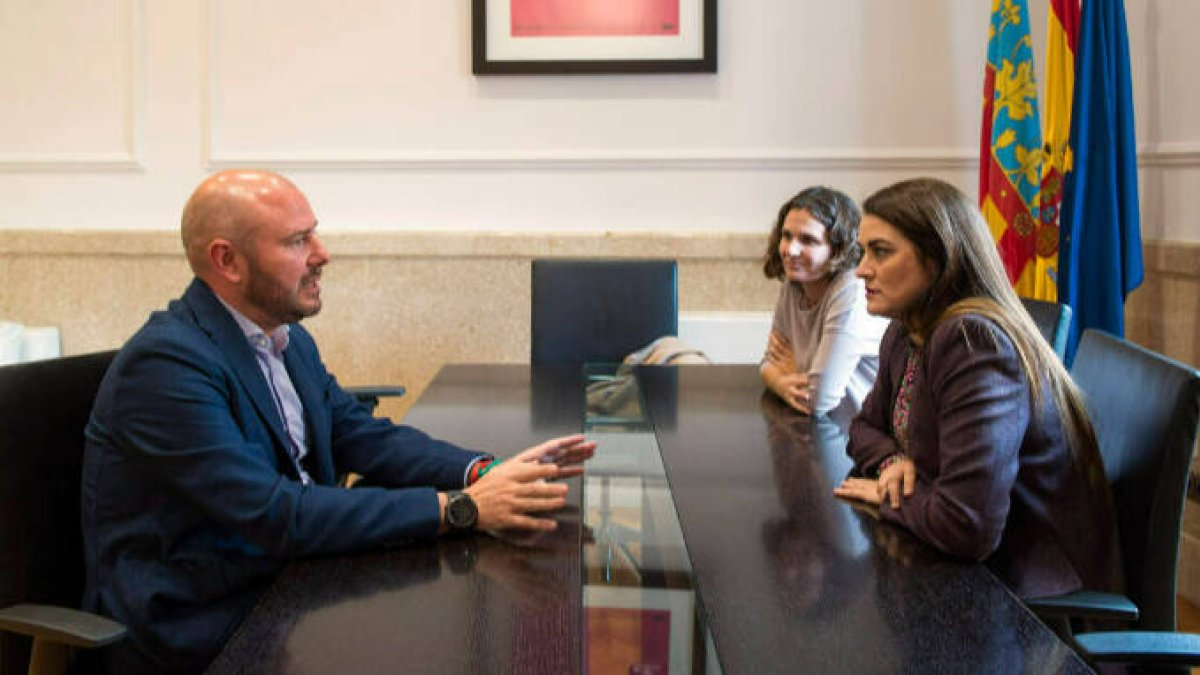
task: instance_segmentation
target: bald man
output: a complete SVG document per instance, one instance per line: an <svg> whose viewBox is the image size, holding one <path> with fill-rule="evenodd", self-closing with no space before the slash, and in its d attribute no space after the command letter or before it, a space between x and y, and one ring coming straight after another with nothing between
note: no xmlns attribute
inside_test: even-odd
<svg viewBox="0 0 1200 675"><path fill-rule="evenodd" d="M103 382L88 426L83 483L83 517L86 572L85 607L127 624L131 636L108 650L105 657L112 673L202 671L287 561L302 557L397 545L447 532L509 528L554 529L555 521L545 513L565 504L566 485L554 480L578 474L595 447L578 435L554 439L494 465L490 455L438 441L417 430L373 417L326 372L313 338L297 322L321 310L321 275L330 257L316 234L317 221L304 195L283 176L261 171L222 171L203 181L185 206L180 234L195 277L181 298L153 315L117 355ZM348 489L335 486L336 476L351 471L363 475L371 487Z"/></svg>

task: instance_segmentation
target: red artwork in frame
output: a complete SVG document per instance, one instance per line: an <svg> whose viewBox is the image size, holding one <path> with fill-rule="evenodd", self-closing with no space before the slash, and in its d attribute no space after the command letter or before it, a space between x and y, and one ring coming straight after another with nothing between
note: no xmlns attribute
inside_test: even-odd
<svg viewBox="0 0 1200 675"><path fill-rule="evenodd" d="M642 36L679 35L680 0L511 0L511 34L516 37Z"/></svg>
<svg viewBox="0 0 1200 675"><path fill-rule="evenodd" d="M472 0L472 70L476 74L713 73L717 70L717 0Z"/></svg>

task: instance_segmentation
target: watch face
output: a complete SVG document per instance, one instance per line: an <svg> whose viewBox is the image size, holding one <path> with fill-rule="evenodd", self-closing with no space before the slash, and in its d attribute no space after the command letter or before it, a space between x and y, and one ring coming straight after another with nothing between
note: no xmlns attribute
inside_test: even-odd
<svg viewBox="0 0 1200 675"><path fill-rule="evenodd" d="M458 493L451 496L447 503L446 510L446 519L449 526L456 530L468 530L474 527L477 517L477 509L473 500L468 494Z"/></svg>

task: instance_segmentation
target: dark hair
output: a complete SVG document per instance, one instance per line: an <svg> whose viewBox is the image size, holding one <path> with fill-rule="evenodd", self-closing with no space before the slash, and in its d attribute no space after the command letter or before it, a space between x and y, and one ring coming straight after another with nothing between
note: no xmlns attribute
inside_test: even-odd
<svg viewBox="0 0 1200 675"><path fill-rule="evenodd" d="M932 263L933 280L924 302L899 317L918 340L927 339L933 327L951 305L966 298L983 297L998 301L1011 301L1009 308L1020 312L1019 300L1012 289L985 221L973 202L954 186L934 178L918 178L900 182L878 191L864 202L864 212L887 222L914 245L923 263Z"/></svg>
<svg viewBox="0 0 1200 675"><path fill-rule="evenodd" d="M1011 340L1030 388L1036 411L1040 409L1047 394L1054 400L1077 465L1094 488L1107 489L1099 458L1095 436L1081 396L1061 362L1038 329L1010 284L986 222L975 204L957 188L939 179L920 178L904 181L878 191L863 203L864 213L879 218L900 232L917 250L923 264L932 262L934 278L924 300L899 318L915 340L924 343L939 323L956 316L975 313L992 321Z"/></svg>
<svg viewBox="0 0 1200 675"><path fill-rule="evenodd" d="M780 208L769 238L763 261L763 271L766 277L772 279L782 279L785 274L779 250L783 225L789 213L794 210L804 210L825 227L827 238L831 247L830 277L856 266L863 253L857 239L861 215L853 200L840 191L822 186L813 186L803 190L785 202Z"/></svg>

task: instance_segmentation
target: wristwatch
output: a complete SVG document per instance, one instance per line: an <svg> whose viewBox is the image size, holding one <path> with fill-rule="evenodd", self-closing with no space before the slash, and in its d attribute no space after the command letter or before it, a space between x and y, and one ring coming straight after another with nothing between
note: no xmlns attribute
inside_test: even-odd
<svg viewBox="0 0 1200 675"><path fill-rule="evenodd" d="M451 532L467 532L474 529L478 515L478 509L472 497L467 493L459 491L449 491L444 516L446 525Z"/></svg>

